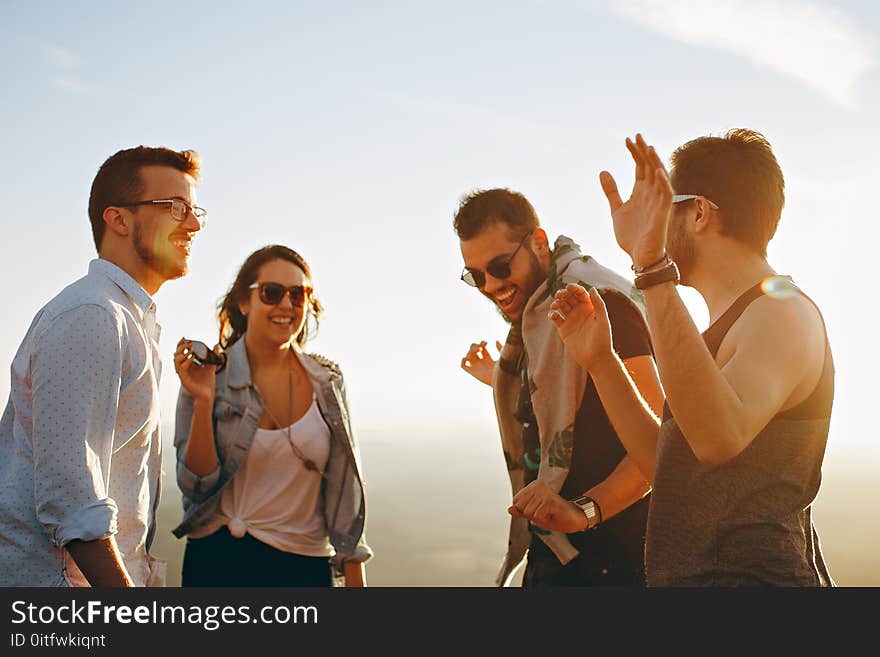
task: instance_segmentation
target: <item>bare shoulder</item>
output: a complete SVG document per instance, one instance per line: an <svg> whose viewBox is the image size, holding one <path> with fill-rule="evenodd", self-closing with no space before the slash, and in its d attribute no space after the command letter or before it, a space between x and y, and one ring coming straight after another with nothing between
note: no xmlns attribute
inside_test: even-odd
<svg viewBox="0 0 880 657"><path fill-rule="evenodd" d="M807 336L816 334L824 337L824 324L819 310L813 302L794 287L793 289L783 294L767 294L755 300L744 312L739 323L766 331L784 332L790 334L795 333Z"/></svg>
<svg viewBox="0 0 880 657"><path fill-rule="evenodd" d="M812 301L791 284L790 288L783 289L782 293L766 294L750 304L731 329L722 346L725 351L746 345L758 353L766 355L773 352L796 355L808 361L824 358L825 331L822 316Z"/></svg>
<svg viewBox="0 0 880 657"><path fill-rule="evenodd" d="M802 402L814 391L823 371L826 360L826 339L822 317L817 307L792 284L792 292L783 294L766 294L749 305L725 337L716 357L716 362L742 399L750 398L754 404L762 404L755 399L773 400L775 412L788 409Z"/></svg>

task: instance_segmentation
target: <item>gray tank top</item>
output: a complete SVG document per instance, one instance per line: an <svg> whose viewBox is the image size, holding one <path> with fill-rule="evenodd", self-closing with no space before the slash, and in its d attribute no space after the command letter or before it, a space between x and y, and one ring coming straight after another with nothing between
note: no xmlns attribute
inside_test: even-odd
<svg viewBox="0 0 880 657"><path fill-rule="evenodd" d="M829 429L833 392L834 367L826 335L825 363L817 387L803 403L775 416L742 453L730 461L718 466L703 464L693 454L667 405L658 440L655 478L648 520L646 543L646 570L648 586L834 586L821 553L818 536L811 519L811 506L821 483L821 468ZM759 284L745 293L702 335L714 358L723 339L748 305L764 293Z"/></svg>

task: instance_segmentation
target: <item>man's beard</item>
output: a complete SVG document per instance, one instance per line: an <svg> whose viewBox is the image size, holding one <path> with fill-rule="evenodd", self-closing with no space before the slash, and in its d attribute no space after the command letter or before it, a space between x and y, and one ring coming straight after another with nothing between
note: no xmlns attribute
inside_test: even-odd
<svg viewBox="0 0 880 657"><path fill-rule="evenodd" d="M681 281L684 283L692 271L695 260L695 248L693 238L687 232L684 218L678 218L674 216L671 219L667 239L667 253L670 259L674 260L679 270Z"/></svg>
<svg viewBox="0 0 880 657"><path fill-rule="evenodd" d="M546 277L541 267L540 262L535 254L529 249L527 252L529 256L530 271L529 272L529 289L523 289L524 298L523 307L518 323L521 323L525 308L528 301ZM513 325L514 323L501 309L497 304L493 302L495 309L506 323Z"/></svg>
<svg viewBox="0 0 880 657"><path fill-rule="evenodd" d="M132 238L135 251L144 264L164 278L166 280L171 280L179 278L186 274L187 270L185 263L182 267L176 263L169 252L164 258L159 254L160 251L159 244L154 244L151 250L144 241L139 221L134 223ZM171 247L170 242L167 246Z"/></svg>

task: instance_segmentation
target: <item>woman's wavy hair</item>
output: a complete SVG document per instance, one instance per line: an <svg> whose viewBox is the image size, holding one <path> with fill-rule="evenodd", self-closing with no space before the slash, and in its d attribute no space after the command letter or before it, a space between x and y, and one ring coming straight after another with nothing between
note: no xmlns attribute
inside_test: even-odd
<svg viewBox="0 0 880 657"><path fill-rule="evenodd" d="M298 253L283 245L268 245L254 252L245 260L228 292L218 303L219 335L219 343L224 350L234 344L247 330L247 317L241 312L239 306L250 296L249 286L255 282L260 269L264 264L277 259L285 260L299 267L309 279L313 280L309 265ZM296 342L302 347L311 335L308 318L312 318L314 322L314 333L317 333L320 315L325 308L313 292L305 304L306 320L301 331L296 337Z"/></svg>

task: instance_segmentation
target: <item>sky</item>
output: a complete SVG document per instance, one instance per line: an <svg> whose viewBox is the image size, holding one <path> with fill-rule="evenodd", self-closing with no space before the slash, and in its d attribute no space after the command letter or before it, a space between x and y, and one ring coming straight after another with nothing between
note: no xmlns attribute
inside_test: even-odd
<svg viewBox="0 0 880 657"><path fill-rule="evenodd" d="M100 163L117 150L140 144L197 149L203 158L203 178L197 201L210 212L207 228L195 238L189 276L166 284L156 295L166 367L162 385L163 413L170 419L178 391L170 358L178 338L216 339L215 306L248 253L268 243L283 243L305 255L326 310L313 349L342 364L357 429L386 442L498 441L490 391L458 368L471 341L503 339L507 326L485 299L459 281L462 262L451 220L462 195L476 188L506 186L529 197L551 237L569 235L600 262L626 273L630 262L616 246L597 172L608 168L627 190L634 174L623 140L641 131L664 158L686 140L740 126L759 130L769 138L786 177L786 207L768 256L777 271L791 275L824 311L837 369L837 391L826 464L865 474L880 465L874 402L876 304L873 297L880 233L873 193L880 175L880 38L878 3L805 0L729 0L723 3L671 0L376 3L223 2L67 3L0 0L0 122L4 127L0 156L5 314L0 330L0 364L7 368L35 312L64 286L84 274L95 253L86 212L89 187ZM698 294L682 292L700 328L708 317ZM9 379L2 377L0 395L8 397Z"/></svg>

